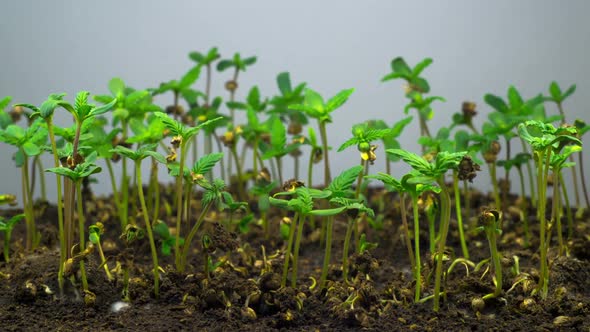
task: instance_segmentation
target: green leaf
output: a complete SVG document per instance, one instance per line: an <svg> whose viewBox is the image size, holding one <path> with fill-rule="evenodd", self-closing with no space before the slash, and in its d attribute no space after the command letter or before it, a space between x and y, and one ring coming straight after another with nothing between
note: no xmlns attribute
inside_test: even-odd
<svg viewBox="0 0 590 332"><path fill-rule="evenodd" d="M223 153L214 153L205 155L198 160L195 164L192 169L193 173L198 174L206 175L223 157Z"/></svg>
<svg viewBox="0 0 590 332"><path fill-rule="evenodd" d="M318 216L329 216L336 215L342 212L348 208L344 206L342 207L334 208L330 209L312 210L309 213L309 215Z"/></svg>
<svg viewBox="0 0 590 332"><path fill-rule="evenodd" d="M508 90L508 100L510 104L511 109L515 110L519 108L523 105L524 102L520 94L517 89L513 86L510 86Z"/></svg>
<svg viewBox="0 0 590 332"><path fill-rule="evenodd" d="M277 82L280 92L284 95L285 95L289 94L292 90L290 76L289 72L283 72L277 75Z"/></svg>
<svg viewBox="0 0 590 332"><path fill-rule="evenodd" d="M22 139L25 137L26 133L25 129L17 125L12 124L7 127L6 126L5 133L8 135L18 140Z"/></svg>
<svg viewBox="0 0 590 332"><path fill-rule="evenodd" d="M217 70L221 72L224 71L229 68L234 66L234 65L233 61L225 59L218 62L217 66Z"/></svg>
<svg viewBox="0 0 590 332"><path fill-rule="evenodd" d="M552 81L550 85L549 90L551 97L557 102L561 102L562 98L562 92L557 82L556 81Z"/></svg>
<svg viewBox="0 0 590 332"><path fill-rule="evenodd" d="M412 76L417 77L420 75L422 71L430 65L433 61L431 58L425 58L425 59L418 63L414 68L412 72Z"/></svg>
<svg viewBox="0 0 590 332"><path fill-rule="evenodd" d="M309 88L305 90L305 105L311 108L316 111L321 112L324 110L324 103L323 99L320 94L313 90ZM290 106L294 106L296 105L292 105Z"/></svg>
<svg viewBox="0 0 590 332"><path fill-rule="evenodd" d="M338 108L346 102L351 94L354 92L354 89L347 89L341 91L329 100L328 101L325 108L327 112L331 112Z"/></svg>
<svg viewBox="0 0 590 332"><path fill-rule="evenodd" d="M391 67L394 72L402 75L407 76L411 75L412 72L410 68L402 57L395 57L391 62Z"/></svg>
<svg viewBox="0 0 590 332"><path fill-rule="evenodd" d="M124 95L125 89L125 84L123 80L120 78L116 77L112 79L109 82L108 86L109 90L114 97L118 97Z"/></svg>
<svg viewBox="0 0 590 332"><path fill-rule="evenodd" d="M158 162L162 164L167 164L167 162L166 157L159 153L155 151L153 151L147 150L149 151L145 151L145 154L152 157Z"/></svg>
<svg viewBox="0 0 590 332"><path fill-rule="evenodd" d="M576 86L577 85L573 84L564 92L562 96L562 100L564 100L574 93L576 90Z"/></svg>
<svg viewBox="0 0 590 332"><path fill-rule="evenodd" d="M484 97L484 101L490 106L499 112L506 113L508 109L508 107L502 98L499 97L495 95L490 94L486 94Z"/></svg>
<svg viewBox="0 0 590 332"><path fill-rule="evenodd" d="M22 147L27 156L35 156L41 153L41 151L40 147L35 144L31 142L25 142Z"/></svg>
<svg viewBox="0 0 590 332"><path fill-rule="evenodd" d="M189 58L198 63L202 63L204 59L204 56L199 52L194 51L189 53Z"/></svg>
<svg viewBox="0 0 590 332"><path fill-rule="evenodd" d="M74 107L76 111L80 111L82 108L82 107L88 105L87 100L90 93L87 91L79 91L77 95L75 100L75 104Z"/></svg>
<svg viewBox="0 0 590 332"><path fill-rule="evenodd" d="M392 127L391 133L391 137L399 137L401 134L404 128L412 121L413 117L409 116L395 123Z"/></svg>
<svg viewBox="0 0 590 332"><path fill-rule="evenodd" d="M5 98L0 99L0 110L2 110L9 105L11 100L12 100L12 97L8 96L4 97Z"/></svg>
<svg viewBox="0 0 590 332"><path fill-rule="evenodd" d="M115 97L110 103L97 107L93 108L90 112L86 118L89 118L93 116L97 116L103 114L107 112L114 106L117 101L117 100Z"/></svg>
<svg viewBox="0 0 590 332"><path fill-rule="evenodd" d="M119 154L125 157L135 161L135 160L140 159L141 156L135 151L123 146L119 145L114 148L109 150L111 151L110 152Z"/></svg>
<svg viewBox="0 0 590 332"><path fill-rule="evenodd" d="M189 87L199 78L201 70L201 65L197 65L187 72L181 79L178 85L179 86L179 90L183 90Z"/></svg>
<svg viewBox="0 0 590 332"><path fill-rule="evenodd" d="M386 152L402 159L413 168L418 171L425 174L433 171L432 165L422 157L410 152L400 149L387 149Z"/></svg>
<svg viewBox="0 0 590 332"><path fill-rule="evenodd" d="M356 165L342 172L342 173L332 180L327 189L334 192L342 192L350 189L352 185L364 168L360 165Z"/></svg>

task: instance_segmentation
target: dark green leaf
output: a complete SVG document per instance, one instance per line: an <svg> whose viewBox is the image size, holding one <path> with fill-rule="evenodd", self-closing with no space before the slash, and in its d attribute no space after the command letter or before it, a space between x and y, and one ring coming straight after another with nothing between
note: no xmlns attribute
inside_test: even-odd
<svg viewBox="0 0 590 332"><path fill-rule="evenodd" d="M179 90L182 90L188 88L199 78L201 70L201 65L197 65L187 72L181 79L178 85L179 86Z"/></svg>
<svg viewBox="0 0 590 332"><path fill-rule="evenodd" d="M328 100L326 104L325 109L327 112L331 112L338 108L347 101L349 97L354 91L354 89L346 89L348 90L343 90L341 91L329 100Z"/></svg>
<svg viewBox="0 0 590 332"><path fill-rule="evenodd" d="M407 76L411 75L412 72L410 68L402 57L397 57L393 59L391 63L391 67L394 72L402 75Z"/></svg>

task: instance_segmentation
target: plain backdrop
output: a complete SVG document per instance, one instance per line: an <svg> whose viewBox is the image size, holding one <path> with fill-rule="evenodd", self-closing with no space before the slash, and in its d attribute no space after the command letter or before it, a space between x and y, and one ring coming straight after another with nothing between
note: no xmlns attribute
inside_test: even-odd
<svg viewBox="0 0 590 332"><path fill-rule="evenodd" d="M515 85L526 99L540 93L547 94L549 83L554 79L564 88L576 82L578 90L564 105L569 122L579 118L589 121L586 100L590 86L589 50L590 38L590 1L509 1L378 1L310 0L288 1L269 0L261 1L142 1L43 1L0 1L0 97L11 95L14 102L41 103L51 93L66 92L70 101L78 90L87 90L94 94L107 94L107 83L113 77L121 77L129 85L139 89L158 86L161 82L180 77L194 64L187 56L190 51L205 51L216 45L224 59L239 51L243 56L258 55L258 63L240 75L239 99L253 86L258 85L263 95L270 96L278 92L275 79L278 72L289 71L294 82L307 82L310 87L329 97L342 89L354 87L356 91L345 105L334 113L334 122L329 127L329 142L335 149L349 137L351 125L370 119L382 119L391 124L402 118L406 101L400 81L381 83L380 78L390 72L390 60L401 55L412 65L426 57L434 58L434 63L423 73L431 85L431 94L446 97L447 102L435 104L435 115L430 124L434 133L441 126L449 125L451 115L459 110L464 99L478 103L477 128L485 120L490 109L482 100L487 92L505 97L508 86ZM1 192L20 193L20 170L15 169L12 159L13 147L0 143ZM334 175L359 162L358 152L352 148L342 153L331 152ZM418 153L418 123L414 120L401 137L402 147ZM222 86L231 73L225 72L213 76L213 94L228 97ZM110 192L110 186L103 172L94 188L97 193ZM489 189L486 167L473 184L482 189ZM383 170L383 151L381 147L372 172ZM400 178L409 168L396 163L393 175ZM61 125L70 124L70 118L61 111L56 122ZM155 100L163 107L171 103L171 95L165 95ZM48 177L48 192L52 194L55 181L53 175ZM320 164L316 169L316 182L321 179L322 170ZM547 105L548 114L556 114L555 106ZM285 178L293 173L286 161ZM162 169L161 180L171 180ZM202 78L194 87L202 89Z"/></svg>

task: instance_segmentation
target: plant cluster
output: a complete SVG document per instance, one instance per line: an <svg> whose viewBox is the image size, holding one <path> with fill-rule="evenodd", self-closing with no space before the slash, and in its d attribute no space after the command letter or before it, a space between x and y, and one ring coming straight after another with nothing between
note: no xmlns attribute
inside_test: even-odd
<svg viewBox="0 0 590 332"><path fill-rule="evenodd" d="M348 147L357 146L360 163L332 178L328 137L332 116L353 94L354 89L345 89L326 99L303 83L294 86L287 71L277 75L278 94L265 98L255 85L241 101L237 93L239 75L256 63L257 57L242 57L239 53L223 60L215 47L204 53L192 52L189 57L197 63L179 79L162 83L159 87L135 90L116 77L107 84L111 94L92 96L99 106L89 102L90 92L80 91L71 104L63 94L52 94L41 105L15 104L10 112L3 111L11 102L8 97L0 101L0 141L17 148L13 158L22 176L22 213L0 221L0 230L4 231L4 261L9 262L11 232L19 220L24 218L26 226L25 249L31 251L39 244L34 201L35 174L44 185L44 172L56 174L60 258L58 278L62 293L67 280L81 288L89 305L97 298L88 285L85 262L96 250L108 280L122 279L122 297L131 301L128 288L133 254L146 234L152 262L153 296L159 297L163 273L193 273L190 257L197 250L204 256L203 274L208 281L225 260L214 253L218 244L205 226L210 223L227 231L246 233L259 225L264 238L283 236L285 242L280 273L280 289L297 288L300 281L298 266L304 229L317 230L325 251L318 284L311 287L329 293L336 281L353 285L363 276L351 273L350 250L359 255L371 250L368 227L377 228L385 204L394 196L374 196L368 185L373 179L382 182L387 192L396 192L400 215L390 217L400 224L412 271L414 303L431 301L436 312L450 291L444 286L455 264L464 264L468 270L490 262L495 272L493 293L481 297L486 300L504 295L500 243L503 215L509 215L510 171L516 168L520 182L520 200L516 207L524 232L524 248L538 238L540 263L538 284L532 293L547 298L552 241L556 236L559 255L565 255L576 224L563 178L564 169L571 168L574 177L575 217L581 219L588 203L582 159L582 136L590 127L580 120L569 126L565 119L564 102L575 90L575 85L563 92L557 83L551 83L548 96L538 95L525 101L515 87L509 87L507 101L490 93L483 98L492 109L480 130L475 126L476 104L465 101L460 112L453 115L448 125L434 133L428 125L434 114L434 102L445 102L444 98L429 95L431 88L423 73L433 60L425 59L412 68L403 58L394 58L384 81L398 79L405 80L406 114L414 108L419 122L421 155L402 149L398 139L413 120L412 115L390 125L386 119L369 120L352 126L352 136L336 150L343 155ZM113 190L114 217L90 224L86 219L89 198L83 195L93 176L102 172L105 164ZM493 189L491 205L478 215L473 209L468 185L479 173L485 161ZM470 261L469 246L477 230L484 230L489 243L491 258L479 264ZM347 220L341 261L335 266L342 274L331 274L334 224L339 219ZM116 229L125 247L112 263L105 256L102 245L105 229ZM229 69L234 73L225 85L228 96L212 96L211 87L215 68L220 74ZM456 220L461 253L449 253L447 242L452 225ZM58 127L52 122L55 111L69 111L74 121L71 127ZM160 184L158 169L166 168L175 182L170 191ZM163 108L153 103L154 95L173 93L173 105ZM323 163L323 183L312 185L314 164ZM390 163L402 161L412 168L407 174L394 174ZM427 220L428 251L421 249L421 224ZM382 154L386 172L371 174L370 169ZM53 155L54 167L44 168L39 157L45 153ZM309 152L305 182L299 161L305 150ZM547 219L547 186L553 184L551 215ZM545 103L556 103L560 115L547 116ZM151 166L146 187L141 166L147 158ZM285 164L292 161L293 177L286 181ZM175 267L164 267L159 264L173 254ZM198 90L196 84L205 70L204 90ZM531 233L531 222L538 221L539 237ZM274 273L265 256L263 273ZM284 224L276 225L268 216L280 216ZM566 209L567 231L562 228L563 209ZM498 179L497 166L505 169L504 179ZM521 142L521 151L514 153L513 141ZM245 112L245 121L241 124L235 112ZM21 115L26 114L27 123L19 124ZM531 207L536 208L536 219L529 212ZM14 196L0 196L9 203ZM580 192L587 202L583 208ZM353 306L355 296L345 305ZM205 150L199 151L199 138ZM573 160L579 156L578 169ZM224 250L236 250L230 244Z"/></svg>

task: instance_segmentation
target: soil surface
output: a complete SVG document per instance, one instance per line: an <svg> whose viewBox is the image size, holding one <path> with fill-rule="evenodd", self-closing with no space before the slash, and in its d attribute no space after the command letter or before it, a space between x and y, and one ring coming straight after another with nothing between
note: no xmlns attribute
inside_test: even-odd
<svg viewBox="0 0 590 332"><path fill-rule="evenodd" d="M356 254L352 243L349 283L342 282L341 262L346 216L337 219L334 226L334 239L328 287L323 290L313 286L320 276L324 252L318 230L313 230L307 222L300 253L297 288L280 287L285 244L278 229L282 215L276 210L270 217L272 234L266 239L261 227L253 222L248 233L231 232L222 226L229 216L215 211L209 215L199 235L195 239L186 274L175 273L173 256L160 255L161 277L160 298L154 299L150 250L147 237L127 247L120 239L120 227L109 199L86 196L87 225L103 220L106 230L101 242L115 280L109 281L96 251L86 258L89 288L96 298L81 293L78 279L67 280L63 295L58 291L57 272L59 259L56 208L46 204L39 205L37 223L42 235L41 245L31 253L24 250L24 222L13 231L10 262L0 261L0 331L56 331L172 331L183 330L206 331L265 331L282 330L305 331L549 331L590 331L590 224L588 216L576 221L573 237L567 240L567 254L558 255L556 235L552 240L549 295L546 301L530 294L538 280L538 222L530 217L532 241L528 248L524 248L522 222L510 213L504 213L503 233L498 244L503 257L504 273L503 296L480 303L478 299L494 290L492 267L483 262L478 270L458 262L445 279L446 296L438 313L433 311L431 299L415 305L411 267L405 244L397 196L388 194L382 197L385 211L379 210L378 189L372 199L376 214L384 213L385 217L369 226L366 221L360 223L360 229L367 234L367 240L378 244L376 248ZM433 263L429 253L428 224L426 218L421 216L421 241L424 284L424 297L433 294ZM488 243L483 232L475 232L468 226L467 235L471 262L476 264L489 257ZM456 221L453 216L448 242L446 270L461 253ZM200 239L203 233L208 234L215 248L210 247L211 259L220 265L207 278L204 272L205 260ZM477 217L479 206L485 206L489 199L474 191L472 199L474 208L464 211L464 223L470 226ZM121 257L129 264L129 303L122 302L123 283ZM196 199L192 208L193 223L199 213L200 204ZM164 208L160 218L173 225L175 211L168 218ZM2 210L0 214L7 216L15 215L19 210ZM143 224L140 213L136 213L137 226ZM412 214L409 208L408 223L413 226Z"/></svg>

